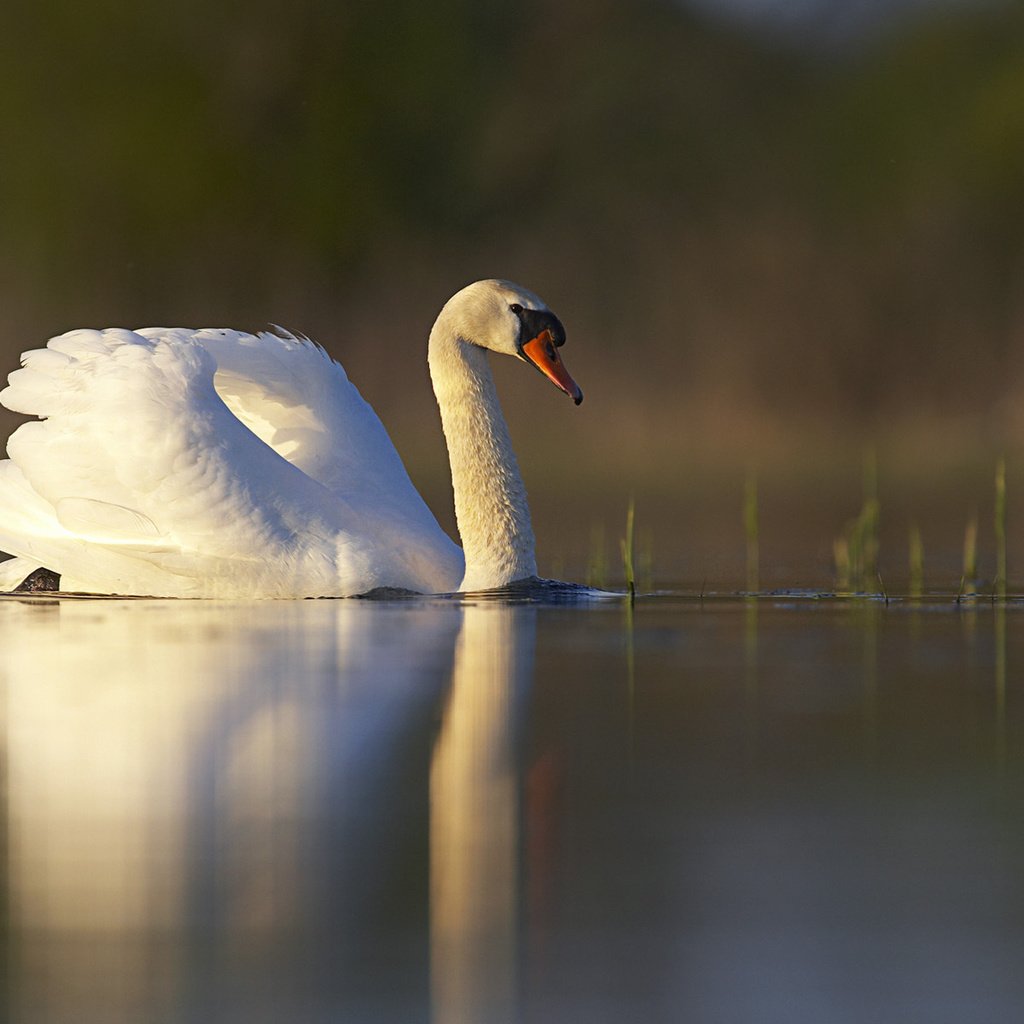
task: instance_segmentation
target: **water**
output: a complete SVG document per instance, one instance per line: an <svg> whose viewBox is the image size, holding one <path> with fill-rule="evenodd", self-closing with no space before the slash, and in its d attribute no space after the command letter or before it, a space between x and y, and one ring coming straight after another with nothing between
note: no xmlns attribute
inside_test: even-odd
<svg viewBox="0 0 1024 1024"><path fill-rule="evenodd" d="M1015 1019L1024 1000L1024 822L1022 818L1024 605L820 600L799 594L746 600L671 596L564 604L439 600L224 603L30 598L0 600L5 736L4 1019L19 1024L141 1022L437 1022L727 1022L1000 1021Z"/></svg>

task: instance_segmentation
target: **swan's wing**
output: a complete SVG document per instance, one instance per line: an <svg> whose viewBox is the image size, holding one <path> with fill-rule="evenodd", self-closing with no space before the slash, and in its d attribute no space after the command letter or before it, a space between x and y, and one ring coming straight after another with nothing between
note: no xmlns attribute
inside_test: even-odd
<svg viewBox="0 0 1024 1024"><path fill-rule="evenodd" d="M447 536L414 486L381 420L348 378L342 366L313 342L277 327L276 333L251 334L228 329L207 329L191 332L144 329L138 333L148 337L189 336L216 359L215 388L227 406L243 423L275 451L345 501L377 516L388 515L400 520L429 546L433 558L445 566L445 576L461 580L464 564L461 549Z"/></svg>
<svg viewBox="0 0 1024 1024"><path fill-rule="evenodd" d="M205 329L188 334L216 359L215 389L231 411L252 431L279 454L350 505L366 510L369 515L391 517L403 524L402 529L414 532L431 553L431 558L444 567L444 589L453 589L461 581L464 565L462 551L443 530L413 484L381 420L348 378L342 366L312 341L276 327L276 332L247 333L228 329ZM138 332L147 337L168 336L166 331L147 329Z"/></svg>
<svg viewBox="0 0 1024 1024"><path fill-rule="evenodd" d="M312 341L283 332L251 334L230 330L208 329L188 334L216 359L215 388L234 414L274 450L346 501L357 495L372 495L375 505L393 505L422 516L436 527L436 520L416 490L381 421L348 378L343 368ZM168 336L169 331L143 330L138 333L148 337Z"/></svg>
<svg viewBox="0 0 1024 1024"><path fill-rule="evenodd" d="M261 441L230 412L214 388L215 359L189 332L76 331L52 340L46 349L29 352L0 398L8 408L44 418L18 428L7 446L13 463L0 477L0 548L41 562L62 575L63 588L120 593L280 596L353 593L381 585L437 590L436 577L446 575L427 539L396 510L374 506L368 499L341 500Z"/></svg>

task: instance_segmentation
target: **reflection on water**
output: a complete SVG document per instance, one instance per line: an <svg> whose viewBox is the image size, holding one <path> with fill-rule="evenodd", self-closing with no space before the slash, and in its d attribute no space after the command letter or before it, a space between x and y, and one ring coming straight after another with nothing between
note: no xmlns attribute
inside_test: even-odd
<svg viewBox="0 0 1024 1024"><path fill-rule="evenodd" d="M1024 935L1022 721L1017 669L1024 661L1024 605L815 601L799 598L694 601L669 598L572 606L465 601L207 603L25 599L0 601L5 760L5 1019L21 1024L116 1022L560 1022L722 1020L726 1021L1013 1020L1024 996L1018 957Z"/></svg>
<svg viewBox="0 0 1024 1024"><path fill-rule="evenodd" d="M343 1004L354 1019L414 1019L428 989L428 959L424 944L429 767L435 722L448 690L460 609L403 604L384 615L359 602L278 603L216 608L186 602L65 601L0 606L7 697L8 875L12 956L11 1019L31 1022L66 1019L316 1020L332 1005Z"/></svg>
<svg viewBox="0 0 1024 1024"><path fill-rule="evenodd" d="M519 785L515 740L518 707L526 697L533 666L534 609L528 608L467 606L455 658L452 687L432 765L430 831L431 855L431 958L434 1018L440 1021L496 1024L516 1020L520 828Z"/></svg>

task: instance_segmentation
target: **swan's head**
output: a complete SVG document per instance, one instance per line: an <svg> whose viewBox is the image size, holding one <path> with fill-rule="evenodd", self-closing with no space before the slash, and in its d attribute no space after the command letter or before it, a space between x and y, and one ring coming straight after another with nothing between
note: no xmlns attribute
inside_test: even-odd
<svg viewBox="0 0 1024 1024"><path fill-rule="evenodd" d="M499 280L483 280L467 286L451 298L442 313L450 313L458 324L458 333L463 341L500 353L512 356L532 365L579 405L584 395L562 363L558 350L565 343L565 331L560 321L535 294L510 282Z"/></svg>

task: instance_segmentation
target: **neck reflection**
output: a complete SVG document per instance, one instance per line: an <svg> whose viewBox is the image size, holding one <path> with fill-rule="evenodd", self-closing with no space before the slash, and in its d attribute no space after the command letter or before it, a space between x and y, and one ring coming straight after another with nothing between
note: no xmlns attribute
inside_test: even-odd
<svg viewBox="0 0 1024 1024"><path fill-rule="evenodd" d="M520 781L517 721L532 676L535 630L534 608L483 603L466 607L456 651L451 690L431 768L430 787L430 914L431 992L435 1024L450 1024L485 1020L494 1024L517 1019L519 906L520 902Z"/></svg>

